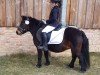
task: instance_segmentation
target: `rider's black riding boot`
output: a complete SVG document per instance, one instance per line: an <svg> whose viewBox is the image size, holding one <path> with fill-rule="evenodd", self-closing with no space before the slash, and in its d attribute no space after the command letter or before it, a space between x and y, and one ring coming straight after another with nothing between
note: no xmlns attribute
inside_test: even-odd
<svg viewBox="0 0 100 75"><path fill-rule="evenodd" d="M48 50L47 41L47 37L45 32L42 32L42 28L40 28L37 32L37 34L36 35L39 42L39 45L36 47L39 49L44 49L46 52Z"/></svg>
<svg viewBox="0 0 100 75"><path fill-rule="evenodd" d="M39 45L36 47L39 49L43 49L42 36L42 28L40 28L37 32L37 34L36 35L39 42Z"/></svg>
<svg viewBox="0 0 100 75"><path fill-rule="evenodd" d="M47 39L47 36L45 32L43 32L42 35L42 39L43 49L46 51L48 51Z"/></svg>

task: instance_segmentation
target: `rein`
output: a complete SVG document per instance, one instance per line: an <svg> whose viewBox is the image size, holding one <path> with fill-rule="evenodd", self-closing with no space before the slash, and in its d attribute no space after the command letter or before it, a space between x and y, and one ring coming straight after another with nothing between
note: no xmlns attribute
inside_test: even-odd
<svg viewBox="0 0 100 75"><path fill-rule="evenodd" d="M39 25L43 22L41 20L38 25Z"/></svg>
<svg viewBox="0 0 100 75"><path fill-rule="evenodd" d="M37 26L38 26L44 21L40 21ZM41 28L41 27L40 26L40 28Z"/></svg>

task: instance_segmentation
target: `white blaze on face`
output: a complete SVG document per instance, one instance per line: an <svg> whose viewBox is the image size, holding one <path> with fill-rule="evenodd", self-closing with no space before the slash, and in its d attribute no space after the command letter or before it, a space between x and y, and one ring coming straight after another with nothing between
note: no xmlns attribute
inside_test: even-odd
<svg viewBox="0 0 100 75"><path fill-rule="evenodd" d="M27 20L25 20L25 24L28 25L30 22Z"/></svg>

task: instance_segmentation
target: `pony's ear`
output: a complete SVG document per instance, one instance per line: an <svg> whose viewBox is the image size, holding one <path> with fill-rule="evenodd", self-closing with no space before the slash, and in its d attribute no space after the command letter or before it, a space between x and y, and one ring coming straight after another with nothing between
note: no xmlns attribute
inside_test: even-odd
<svg viewBox="0 0 100 75"><path fill-rule="evenodd" d="M31 16L28 17L30 20L33 19Z"/></svg>
<svg viewBox="0 0 100 75"><path fill-rule="evenodd" d="M25 20L26 18L26 16L21 16L22 20Z"/></svg>
<svg viewBox="0 0 100 75"><path fill-rule="evenodd" d="M22 20L32 20L32 17L28 16L21 16Z"/></svg>

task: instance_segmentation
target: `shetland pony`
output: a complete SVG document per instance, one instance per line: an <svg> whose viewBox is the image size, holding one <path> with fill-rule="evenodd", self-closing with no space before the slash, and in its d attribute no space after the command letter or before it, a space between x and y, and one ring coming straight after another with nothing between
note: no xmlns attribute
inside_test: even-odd
<svg viewBox="0 0 100 75"><path fill-rule="evenodd" d="M72 59L68 66L71 68L74 68L74 63L77 57L79 60L79 62L81 69L80 68L81 72L85 72L90 66L89 51L89 44L88 39L84 32L81 30L75 28L69 27L65 29L64 35L62 43L58 44L48 44L48 47L49 51L56 52L56 53L66 51L64 50L71 49L72 57ZM39 29L40 28L45 27L45 24L41 21L31 17L26 16L22 16L22 20L16 31L17 34L20 35L21 35L29 31L32 35L33 37L33 41L35 46L37 47L39 44L39 42L36 36L36 34ZM42 60L41 60L43 53L41 52L44 52L44 55L46 59L46 61L45 65L50 65L49 57L49 53L48 51L44 51L37 48L38 56L38 61L36 66L39 68L43 65L41 64ZM27 20L27 24L26 22Z"/></svg>

